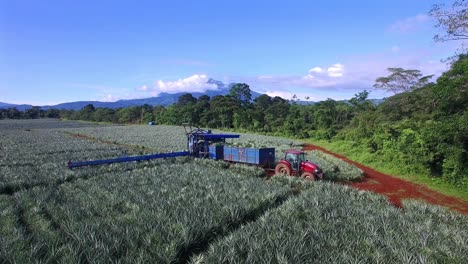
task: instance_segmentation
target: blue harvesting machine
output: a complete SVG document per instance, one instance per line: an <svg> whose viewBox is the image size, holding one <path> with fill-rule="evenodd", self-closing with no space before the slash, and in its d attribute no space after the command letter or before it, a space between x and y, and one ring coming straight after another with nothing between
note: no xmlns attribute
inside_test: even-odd
<svg viewBox="0 0 468 264"><path fill-rule="evenodd" d="M186 133L187 141L187 151L151 154L137 156L133 156L89 161L75 161L77 162L68 161L68 168L70 169L87 166L117 163L136 161L141 161L164 158L187 156L191 156L201 158L210 158L210 145L218 143L224 143L227 138L239 138L241 135L231 134L214 134L209 130L205 130L198 128L193 129L191 125L187 123L183 124Z"/></svg>

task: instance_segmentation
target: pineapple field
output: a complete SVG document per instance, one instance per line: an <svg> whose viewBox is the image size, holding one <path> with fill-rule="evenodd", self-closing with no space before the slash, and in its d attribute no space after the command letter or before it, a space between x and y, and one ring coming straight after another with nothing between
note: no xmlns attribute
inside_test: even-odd
<svg viewBox="0 0 468 264"><path fill-rule="evenodd" d="M71 170L67 168L67 161L82 161L132 155L181 151L187 148L184 128L176 126L123 126L54 120L0 120L0 263L460 263L468 263L468 216L420 201L406 200L402 208L395 207L384 196L352 188L349 183L360 182L365 175L362 170L333 156L317 150L308 151L308 159L321 167L327 177L322 181L310 181L283 175L267 176L264 170L258 167L190 157L182 157L88 167ZM276 148L276 160L281 159L288 148L300 148L302 143L287 139L255 135L241 134L240 139L228 140L228 145L257 147L264 146Z"/></svg>

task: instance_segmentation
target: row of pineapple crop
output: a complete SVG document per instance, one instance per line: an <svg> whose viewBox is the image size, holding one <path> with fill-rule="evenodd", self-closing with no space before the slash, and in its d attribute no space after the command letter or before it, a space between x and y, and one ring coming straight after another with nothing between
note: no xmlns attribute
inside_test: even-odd
<svg viewBox="0 0 468 264"><path fill-rule="evenodd" d="M71 121L56 119L2 119L0 122L0 131L11 130L24 130L47 129L72 128L91 127L97 126L101 127L108 126L114 126L110 124L106 125L100 124L92 122L80 121Z"/></svg>
<svg viewBox="0 0 468 264"><path fill-rule="evenodd" d="M37 188L11 196L0 196L0 252L2 259L13 262L110 262L153 263L184 262L197 247L210 244L204 253L192 256L191 263L348 263L352 262L383 263L404 263L413 262L436 263L466 263L468 256L466 249L468 217L419 202L405 202L405 209L392 207L383 196L325 182L312 182L290 177L276 176L269 181L234 173L229 170L218 170L222 163L202 159L192 167L168 163L121 173L107 173L95 178L65 184L53 189ZM247 222L242 220L256 212L261 213L255 221ZM274 206L279 197L285 197L285 203ZM291 195L291 190L301 191L298 195Z"/></svg>
<svg viewBox="0 0 468 264"><path fill-rule="evenodd" d="M0 239L0 259L15 263L49 262L62 263L106 263L110 262L133 263L159 263L182 262L198 247L228 233L233 227L241 224L254 215L274 206L278 199L292 195L291 188L269 183L260 178L248 175L248 171L255 173L254 169L234 166L228 169L219 170L221 163L207 160L192 162L166 162L127 171L105 173L88 179L80 179L51 188L39 187L17 193L13 196L0 196ZM113 167L123 167L120 163Z"/></svg>
<svg viewBox="0 0 468 264"><path fill-rule="evenodd" d="M66 179L80 173L76 173L67 169L67 161L71 160L75 161L82 160L99 159L117 157L121 155L123 151L132 154L133 149L126 149L119 146L95 142L73 137L55 129L35 129L31 130L17 129L0 130L0 193L10 190L15 190L20 189L25 186L32 186L40 184L47 184Z"/></svg>
<svg viewBox="0 0 468 264"><path fill-rule="evenodd" d="M256 221L248 224L210 245L206 252L193 257L190 263L468 263L467 243L468 239L468 217L438 207L415 201L405 201L404 209L392 207L382 196L368 192L358 191L350 187L324 182L307 183L291 177L287 178L275 176L271 181L304 189L302 193L290 199L280 206L267 212Z"/></svg>
<svg viewBox="0 0 468 264"><path fill-rule="evenodd" d="M327 180L336 181L361 181L364 177L364 172L360 169L355 166L344 161L329 154L316 150L311 151L307 151L307 155L308 159L318 165L324 172Z"/></svg>
<svg viewBox="0 0 468 264"><path fill-rule="evenodd" d="M122 144L126 144L145 147L150 152L157 153L161 152L180 151L187 149L187 141L183 127L157 125L159 126L152 126L132 125L130 126L118 126L96 127L88 127L69 129L68 128L62 129L62 131L79 135L88 136L100 140L108 142L113 142L117 145Z"/></svg>

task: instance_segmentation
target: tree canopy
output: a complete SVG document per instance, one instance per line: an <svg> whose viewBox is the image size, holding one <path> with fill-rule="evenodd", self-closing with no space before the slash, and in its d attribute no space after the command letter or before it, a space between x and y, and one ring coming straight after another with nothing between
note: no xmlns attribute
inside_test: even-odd
<svg viewBox="0 0 468 264"><path fill-rule="evenodd" d="M391 74L385 77L380 77L375 80L374 87L380 89L386 90L395 94L401 92L406 92L413 91L426 85L433 75L423 76L419 70L406 70L402 68L389 68L387 69Z"/></svg>
<svg viewBox="0 0 468 264"><path fill-rule="evenodd" d="M441 29L443 33L436 34L433 39L437 42L454 41L464 41L468 40L468 1L464 0L455 0L452 5L448 7L444 4L437 4L429 11L429 15L435 18L437 22L436 27ZM461 53L466 52L466 47L463 45L467 43L462 42L461 47Z"/></svg>
<svg viewBox="0 0 468 264"><path fill-rule="evenodd" d="M434 17L437 21L436 27L440 28L445 32L442 34L436 34L433 38L437 41L462 40L468 40L468 1L462 0L456 0L449 8L445 8L445 4L437 4L430 10L429 14Z"/></svg>
<svg viewBox="0 0 468 264"><path fill-rule="evenodd" d="M244 105L248 104L250 103L252 99L251 92L249 85L248 85L244 83L236 83L231 87L229 95L233 97L239 104Z"/></svg>

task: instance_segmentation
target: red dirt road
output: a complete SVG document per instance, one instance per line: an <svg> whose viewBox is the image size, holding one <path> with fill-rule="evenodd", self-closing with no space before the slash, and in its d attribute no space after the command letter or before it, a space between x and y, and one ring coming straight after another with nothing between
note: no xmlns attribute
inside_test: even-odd
<svg viewBox="0 0 468 264"><path fill-rule="evenodd" d="M410 182L388 175L382 173L353 161L341 155L334 153L316 145L306 144L303 149L306 150L319 150L325 152L354 165L361 169L365 172L365 178L363 182L354 183L350 183L350 185L358 189L372 191L387 196L390 202L397 207L402 207L401 199L416 199L425 201L432 204L446 207L468 215L468 202L433 191L424 186Z"/></svg>

